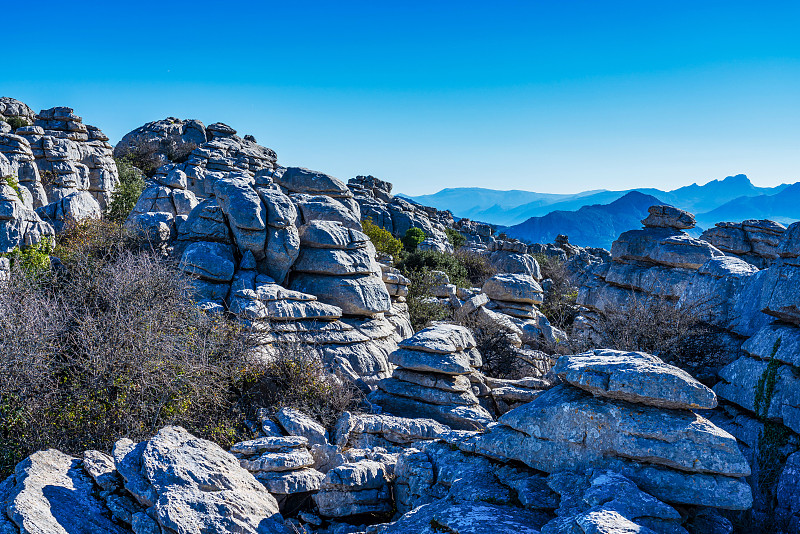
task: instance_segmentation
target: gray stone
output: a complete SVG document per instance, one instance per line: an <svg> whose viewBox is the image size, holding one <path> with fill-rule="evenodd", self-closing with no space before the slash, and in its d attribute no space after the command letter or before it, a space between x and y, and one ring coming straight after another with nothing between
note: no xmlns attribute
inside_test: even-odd
<svg viewBox="0 0 800 534"><path fill-rule="evenodd" d="M300 241L297 229L293 226L289 226L285 228L277 228L269 227L267 231L267 240L266 247L264 251L265 258L263 263L264 269L270 277L279 282L283 282L286 278L292 265L297 258L300 248Z"/></svg>
<svg viewBox="0 0 800 534"><path fill-rule="evenodd" d="M268 491L273 494L286 495L316 491L320 489L322 481L325 477L323 473L312 468L303 468L298 470L275 472L260 472L255 474L256 479L263 484Z"/></svg>
<svg viewBox="0 0 800 534"><path fill-rule="evenodd" d="M257 192L266 207L267 215L267 224L276 228L284 228L295 225L298 215L296 207L289 197L278 190L258 187Z"/></svg>
<svg viewBox="0 0 800 534"><path fill-rule="evenodd" d="M471 363L470 355L466 352L455 352L450 354L426 352L400 348L390 354L389 359L390 362L404 369L421 372L436 373L447 375L466 375L471 373L473 369Z"/></svg>
<svg viewBox="0 0 800 534"><path fill-rule="evenodd" d="M450 433L449 428L431 419L413 418L405 418L382 414L355 414L346 411L337 421L335 431L335 444L343 448L348 447L362 447L364 435L376 435L392 443L409 444L417 441L439 439Z"/></svg>
<svg viewBox="0 0 800 534"><path fill-rule="evenodd" d="M83 452L83 462L82 467L93 479L100 488L105 491L113 491L121 486L121 479L117 471L112 457L99 451L93 450L88 450Z"/></svg>
<svg viewBox="0 0 800 534"><path fill-rule="evenodd" d="M275 173L272 177L276 183L290 191L296 193L326 193L338 196L348 197L352 195L344 183L330 175L300 167L287 167L283 173Z"/></svg>
<svg viewBox="0 0 800 534"><path fill-rule="evenodd" d="M718 403L713 391L699 382L686 372L676 367L666 364L657 357L642 352L626 352L607 349L599 349L572 356L561 356L553 370L562 380L598 396L661 407L677 409L714 409Z"/></svg>
<svg viewBox="0 0 800 534"><path fill-rule="evenodd" d="M235 267L233 255L230 246L219 243L202 241L192 243L185 249L180 262L180 268L185 272L213 282L228 282L232 280Z"/></svg>
<svg viewBox="0 0 800 534"><path fill-rule="evenodd" d="M339 201L328 196L313 196L302 194L293 194L292 198L296 204L302 216L302 220L306 224L316 220L340 222L345 227L356 230L361 230L361 226L359 218Z"/></svg>
<svg viewBox="0 0 800 534"><path fill-rule="evenodd" d="M14 478L16 484L9 491L3 504L6 514L22 532L32 534L94 534L107 533L124 534L124 530L116 525L107 517L108 513L102 503L95 496L96 489L90 477L80 469L80 461L55 449L35 452L16 466Z"/></svg>
<svg viewBox="0 0 800 534"><path fill-rule="evenodd" d="M350 315L370 315L391 311L391 299L381 278L377 275L330 276L306 273L300 273L295 276L290 284L291 289L315 295L323 302L337 306L342 309L343 313Z"/></svg>
<svg viewBox="0 0 800 534"><path fill-rule="evenodd" d="M421 351L442 354L447 354L465 351L474 348L476 345L474 338L469 330L465 327L457 325L447 324L438 324L419 331L411 337L401 342L399 347L415 351Z"/></svg>
<svg viewBox="0 0 800 534"><path fill-rule="evenodd" d="M290 449L284 452L274 452L268 451L253 459L240 459L240 466L252 473L261 472L282 472L311 467L314 465L314 460L309 451L304 448L297 448L295 449Z"/></svg>
<svg viewBox="0 0 800 534"><path fill-rule="evenodd" d="M338 222L322 220L313 220L300 227L300 236L301 244L305 247L329 249L338 249L349 250L364 248L369 241L368 236L361 231L347 227Z"/></svg>
<svg viewBox="0 0 800 534"><path fill-rule="evenodd" d="M571 386L561 385L546 392L530 403L515 409L502 416L499 422L527 435L523 461L532 467L550 472L571 468L577 464L601 466L605 457L611 455L693 472L717 474L733 477L750 475L750 468L738 448L735 438L705 419L691 412L661 409L614 400L601 400Z"/></svg>
<svg viewBox="0 0 800 534"><path fill-rule="evenodd" d="M260 454L266 452L284 452L292 449L308 447L308 439L302 436L267 436L234 444L230 449L231 453L246 455L251 455Z"/></svg>
<svg viewBox="0 0 800 534"><path fill-rule="evenodd" d="M533 526L541 522L541 517L534 512L510 506L493 504L486 502L467 502L459 504L453 504L446 501L437 502L423 505L405 514L397 522L368 527L367 534L434 534L444 532L464 534L539 534L539 530Z"/></svg>
<svg viewBox="0 0 800 534"><path fill-rule="evenodd" d="M498 250L490 255L490 262L499 272L504 273L529 275L538 280L542 278L540 266L536 260L528 254L520 254L502 250Z"/></svg>
<svg viewBox="0 0 800 534"><path fill-rule="evenodd" d="M375 260L375 249L370 246L359 249L349 250L310 248L302 248L297 260L292 267L295 272L301 272L330 275L377 274L381 272L380 267Z"/></svg>
<svg viewBox="0 0 800 534"><path fill-rule="evenodd" d="M379 389L372 392L368 397L369 401L380 406L389 414L404 417L420 417L432 419L457 430L480 430L493 421L491 414L480 405L443 405L431 404L400 396L388 394Z"/></svg>
<svg viewBox="0 0 800 534"><path fill-rule="evenodd" d="M195 437L179 427L164 427L146 444L141 456L142 471L158 495L155 505L156 519L162 527L179 533L224 532L232 531L257 534L280 533L286 532L275 500L253 476L241 467L235 458L215 444Z"/></svg>
<svg viewBox="0 0 800 534"><path fill-rule="evenodd" d="M646 219L642 220L642 224L647 227L659 227L681 229L690 229L695 227L696 222L694 216L690 213L684 210L667 205L657 205L648 208L649 215Z"/></svg>
<svg viewBox="0 0 800 534"><path fill-rule="evenodd" d="M540 304L543 302L543 291L541 287L532 276L519 274L498 274L488 279L484 284L482 290L488 297L494 300Z"/></svg>
<svg viewBox="0 0 800 534"><path fill-rule="evenodd" d="M405 382L393 376L380 381L377 386L385 392L395 396L399 396L417 400L430 404L445 405L458 405L469 406L478 404L478 399L473 395L472 390L456 392L442 390L432 387L428 387L409 382Z"/></svg>
<svg viewBox="0 0 800 534"><path fill-rule="evenodd" d="M267 212L257 192L251 187L247 175L242 175L231 174L216 181L214 185L214 193L221 208L227 217L237 244L241 251L247 250L253 253L256 259L262 259L264 252L264 247L267 237L266 226Z"/></svg>
<svg viewBox="0 0 800 534"><path fill-rule="evenodd" d="M328 434L324 427L299 410L288 408L281 408L276 415L278 422L288 434L296 436L303 436L312 444L324 445L328 443Z"/></svg>

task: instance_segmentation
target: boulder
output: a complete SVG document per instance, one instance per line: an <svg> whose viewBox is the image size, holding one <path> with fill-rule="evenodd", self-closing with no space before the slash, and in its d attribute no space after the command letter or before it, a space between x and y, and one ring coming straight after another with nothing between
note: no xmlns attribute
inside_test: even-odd
<svg viewBox="0 0 800 534"><path fill-rule="evenodd" d="M646 227L661 228L688 229L694 228L696 223L694 215L684 210L666 205L657 205L648 208L649 215L646 219L642 220L642 224Z"/></svg>
<svg viewBox="0 0 800 534"><path fill-rule="evenodd" d="M598 396L671 409L714 409L717 405L717 399L713 391L679 368L666 364L657 357L642 352L628 352L605 349L599 349L572 356L562 356L552 370L564 381Z"/></svg>
<svg viewBox="0 0 800 534"><path fill-rule="evenodd" d="M206 280L214 282L228 282L232 280L234 273L235 265L231 247L220 243L198 241L187 246L181 258L180 267L187 274L194 275Z"/></svg>
<svg viewBox="0 0 800 534"><path fill-rule="evenodd" d="M543 301L543 290L536 280L531 275L515 274L498 274L488 279L484 284L482 290L490 299L511 302L519 302L535 304L541 304Z"/></svg>

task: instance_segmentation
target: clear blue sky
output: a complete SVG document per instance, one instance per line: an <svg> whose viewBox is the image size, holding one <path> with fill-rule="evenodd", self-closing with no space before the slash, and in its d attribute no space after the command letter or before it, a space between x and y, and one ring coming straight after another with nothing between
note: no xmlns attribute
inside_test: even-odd
<svg viewBox="0 0 800 534"><path fill-rule="evenodd" d="M746 172L758 186L800 180L800 2L616 2L612 1L560 2L373 2L360 2L184 2L7 2L2 9L6 35L0 94L21 99L37 110L58 105L70 105L89 123L100 126L114 141L145 122L169 116L224 122L277 151L280 163L326 171L344 180L357 174L372 174L395 183L395 190L411 194L431 193L445 187L471 186L556 192L653 186L666 189Z"/></svg>

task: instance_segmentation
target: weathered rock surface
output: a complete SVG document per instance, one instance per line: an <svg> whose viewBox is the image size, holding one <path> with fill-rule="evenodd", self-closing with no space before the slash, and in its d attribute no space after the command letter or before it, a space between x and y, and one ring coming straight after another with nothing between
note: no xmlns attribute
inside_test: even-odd
<svg viewBox="0 0 800 534"><path fill-rule="evenodd" d="M240 466L237 459L213 443L196 438L180 427L165 427L150 440L134 447L123 442L117 444L116 449L130 451L124 455L114 454L118 469L126 479L126 488L142 502L153 506L156 520L162 528L181 533L221 532L230 531L259 534L286 532L276 501L254 477Z"/></svg>
<svg viewBox="0 0 800 534"><path fill-rule="evenodd" d="M656 357L642 352L627 352L604 349L598 349L587 353L561 357L552 371L565 381L598 396L665 408L682 409L711 409L717 406L716 395L708 388L679 368L666 364Z"/></svg>

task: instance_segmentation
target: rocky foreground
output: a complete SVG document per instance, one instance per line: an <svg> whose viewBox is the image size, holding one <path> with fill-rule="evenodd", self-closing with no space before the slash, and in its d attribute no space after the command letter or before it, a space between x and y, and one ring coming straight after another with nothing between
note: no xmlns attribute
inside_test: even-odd
<svg viewBox="0 0 800 534"><path fill-rule="evenodd" d="M269 359L282 348L299 344L366 392L369 410L344 414L330 430L291 408L267 413L256 423L258 437L224 450L177 427L166 427L145 442L120 439L111 451L87 451L78 459L54 450L39 451L17 465L15 473L0 484L0 533L136 533L277 532L460 533L729 532L765 527L781 533L800 532L800 439L800 222L787 228L770 221L723 222L696 239L684 232L696 225L692 214L667 206L652 206L641 230L622 233L609 251L574 247L562 236L553 244L530 245L495 236L491 227L393 197L391 184L366 175L346 184L325 173L278 165L276 153L226 125L170 118L138 127L113 148L114 157L145 153L157 163L125 225L174 259L192 279L199 308L224 315L262 334L257 357ZM0 183L0 253L35 244L61 231L67 223L98 217L110 202L119 177L107 138L65 107L35 113L18 100L0 100L0 124L0 175L16 179ZM420 249L453 252L445 230L454 227L467 239L461 250L485 257L498 272L479 287L457 287L441 272L429 298L469 325L502 325L515 358L526 363L530 376L513 380L489 376L471 329L441 322L415 332L408 313L409 281L375 248L360 223L367 218L398 237L415 227L426 233ZM703 367L700 379L652 354L604 349L600 343L605 314L652 298L678 309L697 307L724 342L722 361ZM563 261L578 289L579 316L569 332L554 327L542 312L553 280L545 280L533 253ZM553 348L580 339L592 350L563 355Z"/></svg>

